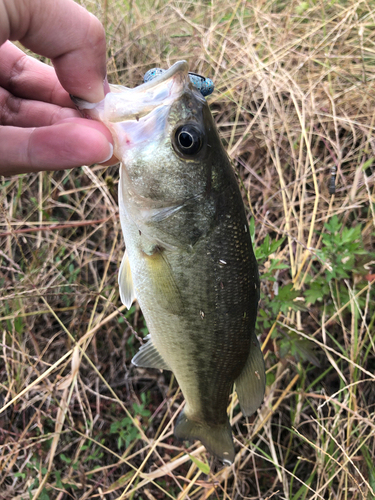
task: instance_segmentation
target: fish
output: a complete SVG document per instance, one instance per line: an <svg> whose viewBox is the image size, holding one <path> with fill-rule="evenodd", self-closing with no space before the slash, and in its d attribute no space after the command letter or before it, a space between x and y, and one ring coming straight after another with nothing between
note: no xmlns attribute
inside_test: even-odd
<svg viewBox="0 0 375 500"><path fill-rule="evenodd" d="M228 466L236 457L227 411L228 401L234 385L243 415L251 416L263 402L266 383L264 359L255 331L255 326L259 296L259 274L252 246L244 205L235 174L221 141L207 102L190 80L187 61L179 61L147 82L134 88L113 85L103 101L93 104L77 99L73 100L84 116L101 121L107 126L113 135L115 155L120 159L119 204L120 219L126 248L119 272L119 287L121 300L129 309L136 298L141 309L149 331L148 339L131 361L135 366L173 371L186 403L175 424L174 433L177 438L189 441L198 438L212 455Z"/></svg>

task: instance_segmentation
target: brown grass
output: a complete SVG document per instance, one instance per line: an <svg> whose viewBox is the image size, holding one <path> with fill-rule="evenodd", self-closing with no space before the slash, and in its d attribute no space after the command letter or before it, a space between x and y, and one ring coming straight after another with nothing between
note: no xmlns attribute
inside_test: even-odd
<svg viewBox="0 0 375 500"><path fill-rule="evenodd" d="M110 81L131 86L139 85L146 70L154 66L167 67L179 59L188 59L191 70L214 79L216 92L208 99L224 142L238 174L249 215L255 218L257 247L269 234L273 241L285 236L285 242L262 263L261 272L266 273L275 257L289 267L272 274L280 288L292 283L296 292L294 302L304 306L275 313L271 306L278 293L273 282L264 278L262 305L270 325L262 330L269 381L264 405L248 423L239 413L235 393L229 407L238 455L231 468L212 466L208 474L204 464L212 461L198 442L187 450L172 437L173 422L184 400L172 375L134 368L130 363L145 327L141 313L134 308L128 313L119 300L117 276L123 251L117 204L118 168L95 167L1 179L0 186L0 355L0 469L0 498L9 499L199 499L375 499L375 415L374 262L369 262L374 246L375 206L375 176L371 161L374 155L375 86L375 4L369 2L321 1L187 2L166 0L121 2L114 0L81 3L96 14L106 27L108 43L108 72ZM330 261L322 259L324 224L336 215L346 228L361 226L364 255L345 279L330 282L330 293L311 306L305 296L310 284L332 268ZM314 343L320 368L282 349L285 336L295 339L307 338ZM336 195L330 196L328 186L332 167L337 169ZM121 429L128 446L118 442ZM112 425L123 422L118 433Z"/></svg>

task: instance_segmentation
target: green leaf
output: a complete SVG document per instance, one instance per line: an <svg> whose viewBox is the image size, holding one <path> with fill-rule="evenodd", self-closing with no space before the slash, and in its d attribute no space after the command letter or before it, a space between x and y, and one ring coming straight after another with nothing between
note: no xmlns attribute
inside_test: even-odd
<svg viewBox="0 0 375 500"><path fill-rule="evenodd" d="M148 330L147 326L140 328L140 330L143 336L145 337L149 334L149 330Z"/></svg>
<svg viewBox="0 0 375 500"><path fill-rule="evenodd" d="M342 226L342 223L339 222L337 215L334 215L328 222L324 224L324 227L332 234L339 232Z"/></svg>
<svg viewBox="0 0 375 500"><path fill-rule="evenodd" d="M275 381L276 379L275 374L271 372L266 374L266 383L267 387L271 386Z"/></svg>
<svg viewBox="0 0 375 500"><path fill-rule="evenodd" d="M281 246L285 239L285 237L281 238L282 239L272 241L270 245L269 252L271 254L273 253Z"/></svg>
<svg viewBox="0 0 375 500"><path fill-rule="evenodd" d="M143 405L139 405L135 403L133 405L134 414L146 417L149 417L151 414L150 410L146 409L145 409Z"/></svg>
<svg viewBox="0 0 375 500"><path fill-rule="evenodd" d="M26 475L26 474L21 472L17 472L12 475L15 477L19 477L23 479L25 479Z"/></svg>
<svg viewBox="0 0 375 500"><path fill-rule="evenodd" d="M313 350L314 346L313 342L312 342L305 338L301 338L296 340L292 345L293 345L292 353L298 361L308 361L315 366L320 367L320 363Z"/></svg>
<svg viewBox="0 0 375 500"><path fill-rule="evenodd" d="M68 457L66 457L66 455L62 453L59 456L61 460L68 464L70 464L72 461L72 459Z"/></svg>
<svg viewBox="0 0 375 500"><path fill-rule="evenodd" d="M43 488L42 492L40 494L39 499L42 500L50 500L50 498L45 488Z"/></svg>
<svg viewBox="0 0 375 500"><path fill-rule="evenodd" d="M369 483L371 487L373 492L375 493L375 469L374 465L371 465L369 468ZM374 495L369 491L367 500L375 500L375 495Z"/></svg>
<svg viewBox="0 0 375 500"><path fill-rule="evenodd" d="M309 3L307 2L301 2L300 4L296 6L295 10L298 15L302 15L309 7Z"/></svg>
<svg viewBox="0 0 375 500"><path fill-rule="evenodd" d="M305 293L306 302L314 305L317 300L322 300L323 296L324 296L324 292L329 292L329 290L326 291L322 286L322 283L318 282L315 282L311 283L310 289L306 290Z"/></svg>
<svg viewBox="0 0 375 500"><path fill-rule="evenodd" d="M279 288L278 295L271 301L270 305L275 314L276 314L280 311L285 314L287 314L289 308L296 311L303 309L304 305L300 302L294 302L294 299L300 295L299 291L293 289L293 283L288 284Z"/></svg>
<svg viewBox="0 0 375 500"><path fill-rule="evenodd" d="M369 452L366 446L367 445L363 445L361 449L362 454L364 458L368 469L369 483L370 487L375 494L375 467L372 460ZM368 493L367 500L375 500L375 496L369 491Z"/></svg>
<svg viewBox="0 0 375 500"><path fill-rule="evenodd" d="M372 166L374 159L375 158L370 158L363 164L362 169L362 171L364 171L368 169L368 168Z"/></svg>
<svg viewBox="0 0 375 500"><path fill-rule="evenodd" d="M279 269L287 269L291 266L283 263L278 259L271 259L271 263L269 268L267 274L272 273L272 271Z"/></svg>
<svg viewBox="0 0 375 500"><path fill-rule="evenodd" d="M63 485L61 479L61 475L60 471L55 471L56 485L57 488L63 489Z"/></svg>
<svg viewBox="0 0 375 500"><path fill-rule="evenodd" d="M191 455L189 455L190 458L195 465L205 474L209 474L210 470L210 468L208 464L206 463L204 463L195 457Z"/></svg>
<svg viewBox="0 0 375 500"><path fill-rule="evenodd" d="M292 332L283 332L284 337L280 340L280 344L279 351L280 358L285 358L289 354L293 356L297 361L308 361L312 364L318 367L320 366L319 361L314 352L314 343L307 339L299 336L298 333L291 331Z"/></svg>
<svg viewBox="0 0 375 500"><path fill-rule="evenodd" d="M119 422L115 422L111 424L110 429L110 434L117 433L119 428L121 427L121 423Z"/></svg>

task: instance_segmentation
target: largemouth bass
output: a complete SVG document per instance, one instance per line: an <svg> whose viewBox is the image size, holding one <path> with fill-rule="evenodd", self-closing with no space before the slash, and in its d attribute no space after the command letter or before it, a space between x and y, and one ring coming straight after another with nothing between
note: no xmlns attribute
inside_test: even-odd
<svg viewBox="0 0 375 500"><path fill-rule="evenodd" d="M227 464L232 463L235 455L231 430L227 414L228 401L234 382L243 414L250 417L264 400L265 374L263 356L254 332L259 294L259 278L242 199L233 170L220 140L206 100L189 80L187 62L181 61L149 82L132 89L115 85L102 102L94 105L78 100L74 100L84 114L103 122L113 133L115 155L122 160L119 187L119 208L126 249L119 273L120 298L128 308L137 298L150 332L148 342L142 346L132 361L136 366L172 370L186 399L186 404L175 425L175 436L184 439L199 439L212 454Z"/></svg>

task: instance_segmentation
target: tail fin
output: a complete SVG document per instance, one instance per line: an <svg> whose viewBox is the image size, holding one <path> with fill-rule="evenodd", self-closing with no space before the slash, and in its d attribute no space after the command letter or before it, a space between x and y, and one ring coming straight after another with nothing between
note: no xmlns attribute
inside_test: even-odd
<svg viewBox="0 0 375 500"><path fill-rule="evenodd" d="M226 465L233 463L235 455L234 447L232 437L232 433L229 421L225 424L219 426L211 427L189 420L184 411L182 411L177 420L174 433L177 438L182 439L199 439L210 453L212 454L220 460Z"/></svg>

